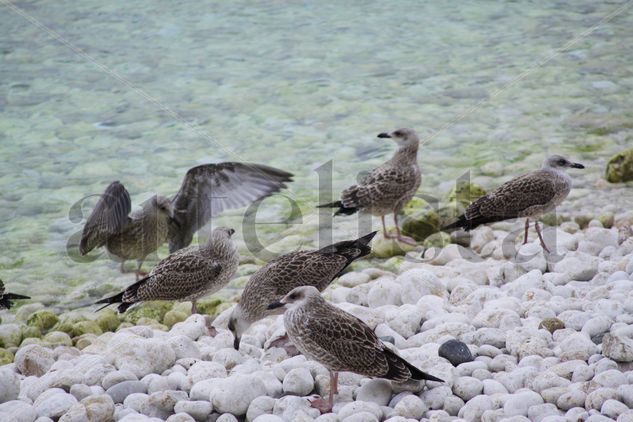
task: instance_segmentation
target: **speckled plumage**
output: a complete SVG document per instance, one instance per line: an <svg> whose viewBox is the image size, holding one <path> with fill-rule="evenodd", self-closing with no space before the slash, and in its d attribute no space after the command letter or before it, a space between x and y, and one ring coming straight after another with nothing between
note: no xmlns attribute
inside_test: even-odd
<svg viewBox="0 0 633 422"><path fill-rule="evenodd" d="M285 183L292 180L292 174L265 165L227 162L197 166L188 171L177 194L171 199L158 195L145 202L141 210L131 212L131 202L129 194L123 185L117 181L110 184L95 206L84 227L79 248L81 254L85 255L96 247L105 246L110 254L123 261L133 259L139 261L139 270L143 260L169 240L170 251L174 252L190 244L196 231L224 210L243 206L268 196L286 187Z"/></svg>
<svg viewBox="0 0 633 422"><path fill-rule="evenodd" d="M338 208L334 215L349 215L359 211L381 217L385 237L391 238L386 229L384 221L384 216L393 212L398 239L407 243L416 243L412 239L401 235L398 226L397 215L406 203L412 199L421 183L421 175L417 160L417 153L419 145L419 139L415 131L411 129L403 128L395 131L390 134L384 133L377 135L381 138L390 138L398 142L399 147L392 158L369 172L359 183L344 190L340 196L340 200L327 204L319 205L319 208Z"/></svg>
<svg viewBox="0 0 633 422"><path fill-rule="evenodd" d="M2 280L0 280L0 309L10 309L13 304L11 300L18 299L30 299L30 297L22 295L11 293L5 292L5 288L4 284Z"/></svg>
<svg viewBox="0 0 633 422"><path fill-rule="evenodd" d="M231 238L234 230L223 228L216 228L205 246L192 246L176 251L158 263L147 277L132 285L122 292L114 296L103 299L97 302L106 304L119 303L119 312L123 312L130 306L141 301L154 300L176 300L193 302L193 311L195 311L195 301L199 298L215 292L224 287L236 272L239 262L239 256L237 248Z"/></svg>
<svg viewBox="0 0 633 422"><path fill-rule="evenodd" d="M292 252L281 256L270 262L253 274L245 287L239 302L234 309L229 322L229 326L235 337L235 348L238 348L241 335L251 324L276 312L267 310L267 304L280 299L294 288L300 286L314 286L321 292L353 261L370 253L371 249L369 243L377 232L373 232L356 240L338 242L318 250Z"/></svg>
<svg viewBox="0 0 633 422"><path fill-rule="evenodd" d="M567 167L582 168L581 164L570 162L559 156L552 156L546 160L542 169L522 175L503 184L492 192L474 201L457 221L444 229L459 227L470 230L482 224L513 218L522 217L538 218L543 214L554 210L569 194L572 184L571 178L563 169Z"/></svg>
<svg viewBox="0 0 633 422"><path fill-rule="evenodd" d="M410 379L423 380L443 381L419 370L389 349L363 321L324 300L314 287L300 287L290 292L281 302L288 303L284 316L284 323L289 337L298 350L307 357L320 363L332 372L347 371L370 377L386 378L399 382L404 382ZM293 304L293 294L300 295Z"/></svg>

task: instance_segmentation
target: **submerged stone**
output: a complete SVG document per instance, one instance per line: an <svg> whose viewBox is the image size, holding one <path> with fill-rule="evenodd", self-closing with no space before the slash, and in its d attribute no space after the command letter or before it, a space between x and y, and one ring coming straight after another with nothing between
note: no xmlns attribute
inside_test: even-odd
<svg viewBox="0 0 633 422"><path fill-rule="evenodd" d="M621 183L633 180L633 148L631 148L614 155L608 162L606 169L606 180L612 183Z"/></svg>
<svg viewBox="0 0 633 422"><path fill-rule="evenodd" d="M463 205L463 206L467 206L475 200L483 196L487 193L485 189L478 185L474 183L460 183L458 180L457 186L450 191L447 196L446 202L451 203L457 202Z"/></svg>
<svg viewBox="0 0 633 422"><path fill-rule="evenodd" d="M35 327L42 331L47 331L53 327L54 325L58 323L59 319L53 312L46 310L40 310L31 314L26 322L30 326Z"/></svg>

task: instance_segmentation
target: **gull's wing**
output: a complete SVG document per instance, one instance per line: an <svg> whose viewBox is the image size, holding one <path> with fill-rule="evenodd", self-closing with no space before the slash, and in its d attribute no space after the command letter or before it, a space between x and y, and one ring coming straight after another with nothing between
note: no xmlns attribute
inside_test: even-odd
<svg viewBox="0 0 633 422"><path fill-rule="evenodd" d="M556 195L555 187L551 179L547 173L538 171L518 177L507 182L491 193L480 198L473 202L466 210L465 214L466 220L474 220L478 218L493 218L498 217L509 218L519 217L524 212L535 206L543 206L549 203Z"/></svg>
<svg viewBox="0 0 633 422"><path fill-rule="evenodd" d="M176 223L170 231L170 252L174 251L189 245L195 232L205 225L211 218L220 214L223 210L245 206L279 191L286 187L286 182L292 181L292 174L272 167L256 164L229 162L214 164L208 164L191 168L187 173L178 192L172 199L175 211L174 219Z"/></svg>
<svg viewBox="0 0 633 422"><path fill-rule="evenodd" d="M100 198L88 219L84 227L80 243L80 254L84 255L96 247L103 245L107 240L109 236L119 233L129 220L128 216L131 211L131 202L129 194L121 182L115 181L110 184Z"/></svg>

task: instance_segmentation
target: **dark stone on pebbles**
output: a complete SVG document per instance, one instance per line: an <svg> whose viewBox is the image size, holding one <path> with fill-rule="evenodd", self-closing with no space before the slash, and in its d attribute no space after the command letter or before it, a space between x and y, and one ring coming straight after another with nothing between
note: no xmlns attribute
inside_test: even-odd
<svg viewBox="0 0 633 422"><path fill-rule="evenodd" d="M474 360L473 356L466 344L460 341L454 339L445 342L439 347L438 351L438 355L448 360L455 367L461 364L466 362L470 362Z"/></svg>

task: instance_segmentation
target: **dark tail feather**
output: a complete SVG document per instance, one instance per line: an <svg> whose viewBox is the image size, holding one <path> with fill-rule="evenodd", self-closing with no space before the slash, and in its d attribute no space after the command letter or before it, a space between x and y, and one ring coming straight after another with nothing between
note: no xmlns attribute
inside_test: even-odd
<svg viewBox="0 0 633 422"><path fill-rule="evenodd" d="M366 255L371 252L371 248L369 244L378 231L375 231L357 239L338 242L320 249L318 252L330 254L335 253L347 256L351 254L349 262ZM356 252L360 249L361 253Z"/></svg>
<svg viewBox="0 0 633 422"><path fill-rule="evenodd" d="M319 205L318 204L317 208L340 208L335 212L334 216L341 215L350 215L355 214L359 210L358 208L350 207L351 208L344 207L341 201L336 201L331 203Z"/></svg>
<svg viewBox="0 0 633 422"><path fill-rule="evenodd" d="M95 302L95 304L106 304L98 309L94 312L97 312L103 309L112 304L120 303L117 309L119 313L123 313L131 306L136 302L123 302L123 298L124 294L128 293L135 296L137 291L139 287L149 279L149 276L138 281L123 291L113 296L108 297Z"/></svg>
<svg viewBox="0 0 633 422"><path fill-rule="evenodd" d="M13 306L13 302L11 302L11 300L20 299L30 299L30 297L22 295L10 293L5 293L0 299L0 309L5 308L5 309L9 309Z"/></svg>
<svg viewBox="0 0 633 422"><path fill-rule="evenodd" d="M441 228L442 231L451 231L462 227L465 231L469 231L481 225L495 222L502 221L512 217L496 216L490 217L486 217L480 216L469 220L463 215L458 218L457 221Z"/></svg>
<svg viewBox="0 0 633 422"><path fill-rule="evenodd" d="M395 353L388 349L384 349L389 365L389 370L385 378L389 379L404 380L409 376L404 369L406 368L410 374L410 378L416 380L425 380L445 383L445 381L424 372L420 370Z"/></svg>

